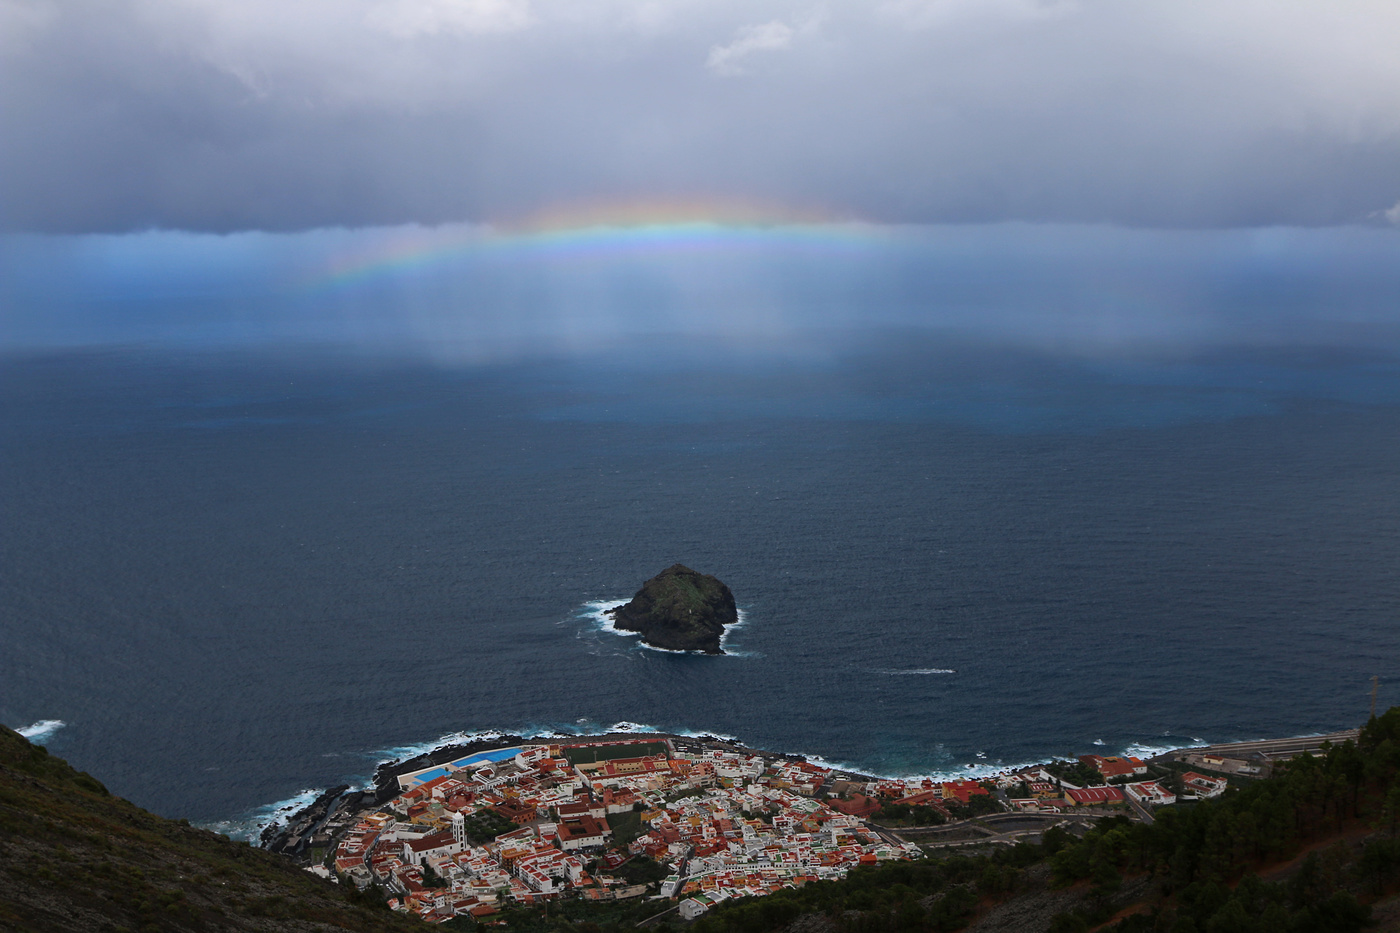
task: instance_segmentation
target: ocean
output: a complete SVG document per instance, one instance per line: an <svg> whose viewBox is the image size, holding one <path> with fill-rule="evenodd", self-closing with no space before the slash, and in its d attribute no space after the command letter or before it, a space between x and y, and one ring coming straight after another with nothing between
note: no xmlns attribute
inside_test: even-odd
<svg viewBox="0 0 1400 933"><path fill-rule="evenodd" d="M1049 757L1329 731L1360 724L1377 674L1382 707L1400 698L1400 364L1384 354L1258 350L1130 360L1062 357L912 337L822 353L676 352L662 340L590 355L458 368L304 348L269 354L127 349L6 357L0 367L0 722L29 731L117 792L158 813L243 833L304 791L367 780L377 761L475 732L602 731L616 726L721 734L882 774L974 773ZM606 628L599 612L675 561L722 578L744 611L720 658L655 652Z"/></svg>

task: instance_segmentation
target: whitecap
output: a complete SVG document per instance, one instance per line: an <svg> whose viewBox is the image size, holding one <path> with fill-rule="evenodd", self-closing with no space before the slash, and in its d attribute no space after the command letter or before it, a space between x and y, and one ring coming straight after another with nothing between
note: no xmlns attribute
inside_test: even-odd
<svg viewBox="0 0 1400 933"><path fill-rule="evenodd" d="M730 648L728 644L734 632L746 626L749 620L747 612L742 608L736 608L736 622L726 626L721 633L720 640L721 651L732 656L753 657L761 656L755 652L748 652Z"/></svg>
<svg viewBox="0 0 1400 933"><path fill-rule="evenodd" d="M1198 744L1192 745L1184 745L1180 743L1168 744L1149 744L1141 742L1131 742L1123 750L1121 754L1127 757L1136 757L1142 759L1150 759L1174 750L1186 747L1200 747L1200 740L1194 740Z"/></svg>
<svg viewBox="0 0 1400 933"><path fill-rule="evenodd" d="M656 734L658 731L655 727L645 724L626 721L620 721L612 725L608 731L612 733L639 734Z"/></svg>
<svg viewBox="0 0 1400 933"><path fill-rule="evenodd" d="M938 783L961 780L985 780L1041 766L1057 756L1049 756L1033 760L1008 764L1002 759L957 765L949 765L945 768L927 771L913 771L881 772L862 765L831 761L820 756L799 752L790 752L816 765L833 770L851 772L869 776L879 780L921 781L928 780Z"/></svg>
<svg viewBox="0 0 1400 933"><path fill-rule="evenodd" d="M433 741L381 749L373 753L371 757L376 757L378 766L415 758L447 746L467 745L480 742L503 741L510 736L519 735L523 737L530 737L524 731L516 732L490 729L472 732L455 732L444 735Z"/></svg>
<svg viewBox="0 0 1400 933"><path fill-rule="evenodd" d="M36 722L30 725L14 730L20 735L35 744L42 744L56 732L67 724L63 720L48 719Z"/></svg>
<svg viewBox="0 0 1400 933"><path fill-rule="evenodd" d="M504 742L515 737L527 740L584 738L617 734L636 735L674 735L693 738L710 737L742 745L737 738L713 731L678 730L667 732L649 724L624 720L609 724L579 725L590 721L584 719L572 724L533 725L515 729L489 729L448 733L432 741L378 750L369 756L382 765L405 761L450 746L499 741ZM256 844L267 827L284 825L289 818L316 800L326 789L309 788L288 799L255 808L234 819L199 824L205 828ZM353 790L372 790L374 786L372 774L347 781Z"/></svg>
<svg viewBox="0 0 1400 933"><path fill-rule="evenodd" d="M631 599L618 599L616 600L595 600L584 603L581 611L583 616L596 624L598 631L626 637L637 637L639 633L617 629L612 616L608 614L610 610L616 609L627 604Z"/></svg>
<svg viewBox="0 0 1400 933"><path fill-rule="evenodd" d="M927 668L920 668L916 669L873 669L871 673L894 676L919 675L934 675L953 674L957 673L955 669Z"/></svg>
<svg viewBox="0 0 1400 933"><path fill-rule="evenodd" d="M798 752L784 752L783 754L801 758L811 764L825 769L871 776L882 779L887 777L862 766L843 762L829 760L821 756Z"/></svg>
<svg viewBox="0 0 1400 933"><path fill-rule="evenodd" d="M731 738L711 731L696 732L680 730L667 732L653 725L625 720L609 724L595 723L585 717L570 723L531 724L512 729L492 729L452 732L432 741L383 749L375 753L381 765L404 761L451 746L463 746L481 742L508 741L518 737L525 740L601 736L611 734L670 734L686 737L712 736L723 739Z"/></svg>
<svg viewBox="0 0 1400 933"><path fill-rule="evenodd" d="M307 788L291 798L255 808L234 819L199 824L204 828L256 845L260 843L263 832L269 827L280 827L286 824L294 815L308 806L324 793L325 789Z"/></svg>
<svg viewBox="0 0 1400 933"><path fill-rule="evenodd" d="M694 731L696 730L677 730L673 734L681 737L697 739L703 739L710 738L729 743L741 746L745 744L740 739L735 736L712 730Z"/></svg>
<svg viewBox="0 0 1400 933"><path fill-rule="evenodd" d="M624 720L608 724L596 723L585 717L572 722L533 724L511 729L490 729L452 732L432 741L394 747L374 753L380 764L402 761L448 746L497 741L506 742L510 736L526 740L583 738L610 735L672 735L689 738L711 738L739 745L745 744L737 737L716 731L674 727L664 728L646 723ZM868 775L877 779L942 781L991 778L1044 764L1056 755L1016 764L1006 764L1004 759L987 760L986 751L975 753L977 761L924 772L901 771L896 773L883 773L861 764L827 759L822 756L800 751L775 752L800 758L825 769ZM287 800L261 807L236 820L207 824L207 828L256 842L266 826L282 821L313 801L322 791L309 789ZM1159 746L1131 742L1119 754L1147 758L1181 745ZM880 671L895 674L924 673L953 673L942 668ZM367 777L359 789L370 789L373 781ZM1096 740L1095 746L1107 745L1103 740Z"/></svg>
<svg viewBox="0 0 1400 933"><path fill-rule="evenodd" d="M819 755L801 751L770 752L762 749L765 754L777 754L800 758L816 766L830 770L863 775L879 780L929 780L940 782L992 776L1004 772L1045 763L1041 761L1023 765L1010 766L990 763L981 765L965 764L944 770L925 772L882 772L862 764L829 759Z"/></svg>

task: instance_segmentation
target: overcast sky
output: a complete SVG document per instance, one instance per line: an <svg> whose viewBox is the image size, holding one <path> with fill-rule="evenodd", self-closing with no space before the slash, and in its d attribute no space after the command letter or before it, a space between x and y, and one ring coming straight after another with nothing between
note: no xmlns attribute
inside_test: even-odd
<svg viewBox="0 0 1400 933"><path fill-rule="evenodd" d="M547 347L567 352L660 333L787 348L799 333L922 328L1080 352L1287 343L1400 347L1400 3L1395 0L218 0L0 0L0 348L117 344L279 345L304 341L415 349L443 360L492 360ZM569 247L530 232L659 218L718 222L696 237L598 235Z"/></svg>
<svg viewBox="0 0 1400 933"><path fill-rule="evenodd" d="M897 222L1086 222L1155 227L1375 224L1400 223L1400 4L1390 0L824 0L0 0L0 225L11 231L290 230L337 225L509 221L566 204L662 199L753 201L798 215Z"/></svg>

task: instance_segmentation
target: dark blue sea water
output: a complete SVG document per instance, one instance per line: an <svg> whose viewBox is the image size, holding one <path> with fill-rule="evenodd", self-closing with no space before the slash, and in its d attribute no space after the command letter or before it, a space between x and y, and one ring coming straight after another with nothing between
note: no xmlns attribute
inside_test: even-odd
<svg viewBox="0 0 1400 933"><path fill-rule="evenodd" d="M60 719L48 746L134 801L174 818L233 821L306 789L365 777L387 750L484 729L603 728L620 721L733 735L755 746L805 752L883 773L946 771L1091 751L1304 733L1355 726L1367 714L1369 677L1380 675L1383 705L1400 693L1400 367L1389 357L1272 351L1165 360L1072 360L913 341L789 358L678 356L660 342L589 358L452 369L313 353L224 356L129 351L6 358L0 370L0 720L13 727ZM725 657L661 655L598 629L588 604L627 597L648 577L677 560L719 576L733 589L746 617Z"/></svg>

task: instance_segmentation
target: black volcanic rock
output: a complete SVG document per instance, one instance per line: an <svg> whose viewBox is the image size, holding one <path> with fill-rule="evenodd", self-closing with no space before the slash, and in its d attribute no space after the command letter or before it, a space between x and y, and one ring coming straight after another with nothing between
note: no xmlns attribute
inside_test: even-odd
<svg viewBox="0 0 1400 933"><path fill-rule="evenodd" d="M646 582L629 603L609 612L617 628L640 633L644 642L656 648L721 654L720 639L725 626L737 622L737 611L734 598L729 588L714 576L702 574L678 563Z"/></svg>

